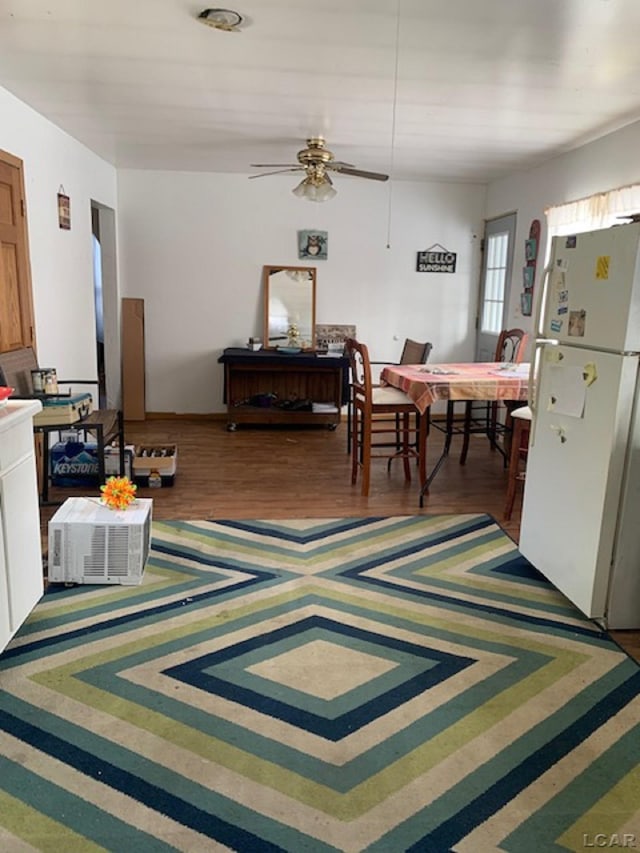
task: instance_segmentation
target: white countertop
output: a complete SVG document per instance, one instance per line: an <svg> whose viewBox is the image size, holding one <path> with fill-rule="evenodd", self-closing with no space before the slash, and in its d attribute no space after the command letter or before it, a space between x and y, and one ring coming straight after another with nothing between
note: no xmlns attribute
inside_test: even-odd
<svg viewBox="0 0 640 853"><path fill-rule="evenodd" d="M42 410L42 403L38 400L9 400L6 405L0 406L0 434L23 420L32 419L36 414Z"/></svg>

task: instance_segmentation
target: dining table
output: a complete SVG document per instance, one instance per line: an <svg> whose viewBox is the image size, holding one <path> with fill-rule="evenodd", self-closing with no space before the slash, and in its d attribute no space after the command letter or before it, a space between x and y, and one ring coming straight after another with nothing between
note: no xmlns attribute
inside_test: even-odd
<svg viewBox="0 0 640 853"><path fill-rule="evenodd" d="M420 415L429 416L432 405L440 401L504 401L508 412L518 404L526 403L529 391L529 373L530 367L529 363L473 362L469 363L447 363L420 365L386 365L380 373L380 383L400 389L411 399ZM449 453L453 431L451 406L448 408L444 447L421 488L419 504L422 508L425 494Z"/></svg>

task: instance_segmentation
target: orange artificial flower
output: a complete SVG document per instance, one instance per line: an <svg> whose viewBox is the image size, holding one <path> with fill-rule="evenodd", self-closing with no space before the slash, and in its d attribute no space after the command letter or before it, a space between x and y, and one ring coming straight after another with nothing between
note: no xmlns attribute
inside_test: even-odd
<svg viewBox="0 0 640 853"><path fill-rule="evenodd" d="M105 504L112 509L122 510L127 508L131 502L135 501L135 493L138 487L130 481L127 477L120 477L112 476L107 479L106 484L101 486L102 498Z"/></svg>

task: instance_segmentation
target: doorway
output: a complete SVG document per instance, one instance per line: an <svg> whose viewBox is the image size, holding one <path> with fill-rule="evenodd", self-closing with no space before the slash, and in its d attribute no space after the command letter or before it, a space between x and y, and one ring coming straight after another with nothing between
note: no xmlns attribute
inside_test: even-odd
<svg viewBox="0 0 640 853"><path fill-rule="evenodd" d="M500 331L505 328L508 292L508 284L511 280L516 227L516 214L512 213L499 218L487 221L485 230L483 264L481 274L478 325L476 344L476 362L489 362L494 361Z"/></svg>
<svg viewBox="0 0 640 853"><path fill-rule="evenodd" d="M95 332L99 388L99 408L113 408L117 409L121 408L120 331L118 301L115 222L115 213L112 209L92 200L91 209L94 290L96 328Z"/></svg>
<svg viewBox="0 0 640 853"><path fill-rule="evenodd" d="M106 378L104 340L104 311L102 269L102 251L100 241L100 233L99 212L97 208L92 205L91 212L92 236L94 295L96 332L96 348L99 408L103 409L107 408L106 401Z"/></svg>

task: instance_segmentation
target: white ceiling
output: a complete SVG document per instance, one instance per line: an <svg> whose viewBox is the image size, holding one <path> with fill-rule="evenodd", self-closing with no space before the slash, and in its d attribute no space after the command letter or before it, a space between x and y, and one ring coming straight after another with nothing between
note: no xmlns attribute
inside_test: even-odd
<svg viewBox="0 0 640 853"><path fill-rule="evenodd" d="M231 0L245 20L241 33L224 33L203 25L196 17L208 4L169 0L0 0L0 84L106 159L120 167L251 173L250 163L293 163L307 136L323 134L337 159L395 177L483 182L535 164L640 118L640 0Z"/></svg>

